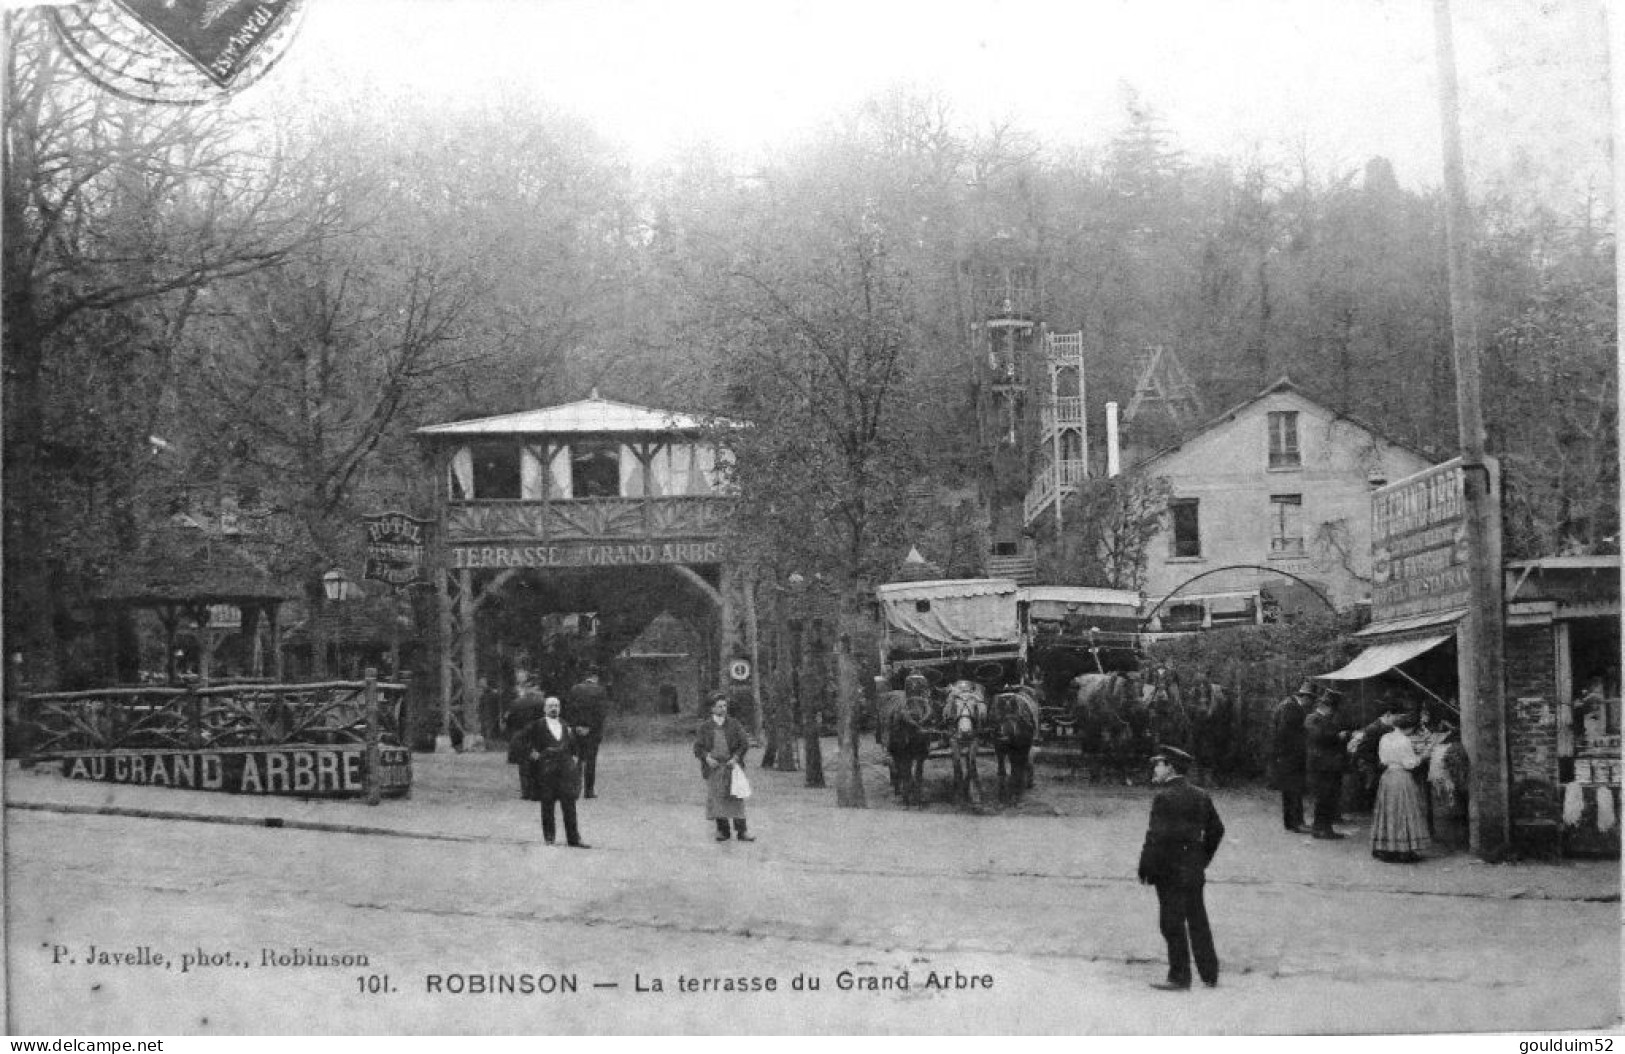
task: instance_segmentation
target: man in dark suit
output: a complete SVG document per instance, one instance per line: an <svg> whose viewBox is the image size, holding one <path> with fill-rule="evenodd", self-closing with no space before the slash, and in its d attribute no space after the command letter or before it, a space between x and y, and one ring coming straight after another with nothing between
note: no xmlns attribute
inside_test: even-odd
<svg viewBox="0 0 1625 1054"><path fill-rule="evenodd" d="M1314 710L1304 719L1304 732L1306 747L1306 766L1310 789L1314 796L1313 837L1320 839L1344 839L1346 835L1333 829L1338 818L1342 779L1347 762L1346 742L1351 733L1338 727L1335 712L1338 698L1335 692L1327 691L1318 696Z"/></svg>
<svg viewBox="0 0 1625 1054"><path fill-rule="evenodd" d="M507 762L516 765L520 776L521 797L530 802L540 799L533 785L534 768L530 761L528 731L532 723L542 718L545 707L545 696L532 680L528 670L521 668L515 671L515 699L503 719L508 740Z"/></svg>
<svg viewBox="0 0 1625 1054"><path fill-rule="evenodd" d="M596 762L606 720L607 694L601 683L596 669L589 668L582 681L573 686L567 694L564 711L564 719L575 731L579 740L584 798L595 798Z"/></svg>
<svg viewBox="0 0 1625 1054"><path fill-rule="evenodd" d="M1152 759L1154 783L1161 786L1152 803L1150 821L1138 867L1139 881L1156 887L1159 906L1159 927L1168 947L1169 970L1166 980L1151 986L1163 990L1187 990L1192 986L1191 961L1194 954L1197 973L1207 987L1217 986L1219 966L1204 901L1205 872L1226 831L1209 796L1185 780L1194 759L1185 752L1164 745Z"/></svg>
<svg viewBox="0 0 1625 1054"><path fill-rule="evenodd" d="M1281 795L1283 825L1288 832L1300 833L1305 830L1303 805L1306 765L1304 724L1307 706L1311 705L1315 694L1313 682L1305 680L1293 695L1287 697L1278 704L1273 714L1273 764L1276 783Z"/></svg>
<svg viewBox="0 0 1625 1054"><path fill-rule="evenodd" d="M554 804L558 803L563 816L567 845L583 849L591 848L581 840L577 822L576 798L579 792L578 742L574 732L561 718L561 705L558 697L550 696L545 699L542 718L533 722L525 733L530 747L529 756L533 769L533 786L539 796L544 839L549 846L555 843L556 834Z"/></svg>

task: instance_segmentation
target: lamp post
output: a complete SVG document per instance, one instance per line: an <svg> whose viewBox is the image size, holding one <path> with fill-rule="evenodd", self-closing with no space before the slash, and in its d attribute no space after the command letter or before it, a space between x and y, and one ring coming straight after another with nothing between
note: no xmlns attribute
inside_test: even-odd
<svg viewBox="0 0 1625 1054"><path fill-rule="evenodd" d="M327 600L331 602L339 602L348 598L351 583L346 572L341 568L334 568L325 573L322 578L324 593Z"/></svg>
<svg viewBox="0 0 1625 1054"><path fill-rule="evenodd" d="M323 574L322 581L324 596L328 604L336 605L352 597L354 586L347 574L342 568L336 567ZM318 668L331 675L331 671L327 671L327 651L335 642L324 632L319 642L322 652L321 661ZM325 611L321 618L326 619ZM343 676L341 669L338 675Z"/></svg>

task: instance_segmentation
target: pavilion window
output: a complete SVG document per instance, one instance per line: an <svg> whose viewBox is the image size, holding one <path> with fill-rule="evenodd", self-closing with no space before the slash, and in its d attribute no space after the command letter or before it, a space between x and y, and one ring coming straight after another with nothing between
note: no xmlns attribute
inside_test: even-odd
<svg viewBox="0 0 1625 1054"><path fill-rule="evenodd" d="M658 449L652 458L649 482L651 496L681 495L688 492L688 473L692 458L692 447L686 444L669 444Z"/></svg>
<svg viewBox="0 0 1625 1054"><path fill-rule="evenodd" d="M528 445L520 450L520 498L529 501L537 501L542 499L546 490L546 474L543 461L536 448Z"/></svg>
<svg viewBox="0 0 1625 1054"><path fill-rule="evenodd" d="M594 498L619 497L622 492L621 448L619 444L601 443L580 443L573 448L570 461L573 498Z"/></svg>
<svg viewBox="0 0 1625 1054"><path fill-rule="evenodd" d="M465 446L455 450L448 466L448 490L451 500L456 501L472 500L474 496L474 475L472 450Z"/></svg>
<svg viewBox="0 0 1625 1054"><path fill-rule="evenodd" d="M734 459L732 450L706 445L697 448L694 471L690 477L699 489L691 489L690 493L715 494L734 494L738 488L732 483Z"/></svg>
<svg viewBox="0 0 1625 1054"><path fill-rule="evenodd" d="M648 473L635 448L623 443L619 448L619 494L624 497L645 497Z"/></svg>
<svg viewBox="0 0 1625 1054"><path fill-rule="evenodd" d="M472 447L473 471L473 497L478 500L518 500L522 495L520 447L511 443L482 443Z"/></svg>
<svg viewBox="0 0 1625 1054"><path fill-rule="evenodd" d="M551 500L571 500L574 496L572 480L572 457L571 446L561 445L554 449L547 465L546 482L546 497Z"/></svg>

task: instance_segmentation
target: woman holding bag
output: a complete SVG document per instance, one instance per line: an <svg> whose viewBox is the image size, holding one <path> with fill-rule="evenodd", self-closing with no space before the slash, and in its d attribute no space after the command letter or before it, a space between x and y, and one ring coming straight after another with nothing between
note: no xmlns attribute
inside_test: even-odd
<svg viewBox="0 0 1625 1054"><path fill-rule="evenodd" d="M724 842L730 839L729 821L733 826L733 832L741 842L755 841L754 837L748 834L743 797L735 794L735 776L743 777L744 759L750 745L743 725L728 716L727 695L719 690L710 696L710 718L700 725L692 750L700 762L702 778L707 781L706 817L716 823L716 841ZM748 784L740 788L748 795Z"/></svg>

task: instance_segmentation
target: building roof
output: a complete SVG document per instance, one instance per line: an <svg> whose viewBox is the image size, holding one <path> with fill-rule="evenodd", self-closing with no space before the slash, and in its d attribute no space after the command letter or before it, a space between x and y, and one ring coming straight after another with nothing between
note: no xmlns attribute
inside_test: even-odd
<svg viewBox="0 0 1625 1054"><path fill-rule="evenodd" d="M200 530L166 523L148 533L138 551L125 559L93 592L98 599L122 606L145 606L271 603L300 596L299 584L270 572L239 542L210 537Z"/></svg>
<svg viewBox="0 0 1625 1054"><path fill-rule="evenodd" d="M715 424L731 426L736 423L725 420L712 421L698 416L603 399L595 392L587 399L562 405L502 415L421 427L415 434L428 437L528 434L608 434L701 431Z"/></svg>
<svg viewBox="0 0 1625 1054"><path fill-rule="evenodd" d="M1336 418L1345 420L1393 446L1409 452L1431 463L1437 462L1437 458L1410 443L1394 438L1370 423L1356 416L1334 408L1307 391L1286 375L1253 396L1221 413L1182 436L1179 441L1141 458L1137 464L1143 466L1176 452L1205 434L1233 420L1254 404L1277 392L1289 392L1328 411Z"/></svg>

